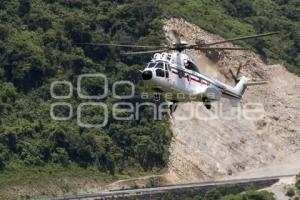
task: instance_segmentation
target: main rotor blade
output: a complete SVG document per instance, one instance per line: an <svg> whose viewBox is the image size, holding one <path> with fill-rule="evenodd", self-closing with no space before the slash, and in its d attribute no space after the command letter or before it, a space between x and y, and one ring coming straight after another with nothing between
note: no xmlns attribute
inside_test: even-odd
<svg viewBox="0 0 300 200"><path fill-rule="evenodd" d="M129 55L133 55L144 54L155 53L159 53L167 51L169 49L161 49L157 50L147 51L131 52L126 52L121 54Z"/></svg>
<svg viewBox="0 0 300 200"><path fill-rule="evenodd" d="M84 45L99 46L106 46L121 47L137 48L162 48L166 46L162 46L146 45L130 45L122 44L106 43L75 43L73 44Z"/></svg>
<svg viewBox="0 0 300 200"><path fill-rule="evenodd" d="M187 47L187 49L203 50L248 50L250 49L239 47L199 47L195 46L197 47L190 47L192 48Z"/></svg>
<svg viewBox="0 0 300 200"><path fill-rule="evenodd" d="M170 34L171 38L173 44L177 45L181 44L180 36L179 36L178 32L174 30L170 30Z"/></svg>
<svg viewBox="0 0 300 200"><path fill-rule="evenodd" d="M279 34L279 32L269 32L271 33L266 33L254 35L250 36L240 37L226 40L212 43L204 44L204 46L209 46L213 45L226 43L236 41L245 40L255 38L270 36L272 35Z"/></svg>

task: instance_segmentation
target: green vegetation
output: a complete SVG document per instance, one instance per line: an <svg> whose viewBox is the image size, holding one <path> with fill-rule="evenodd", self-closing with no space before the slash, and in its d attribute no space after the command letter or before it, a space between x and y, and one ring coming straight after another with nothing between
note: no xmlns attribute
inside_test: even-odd
<svg viewBox="0 0 300 200"><path fill-rule="evenodd" d="M296 186L299 190L300 188L300 172L296 177L297 183L296 181Z"/></svg>
<svg viewBox="0 0 300 200"><path fill-rule="evenodd" d="M296 177L296 181L295 186L287 188L286 195L287 196L291 198L289 199L298 200L300 196L300 175L299 173Z"/></svg>
<svg viewBox="0 0 300 200"><path fill-rule="evenodd" d="M286 191L286 196L291 197L295 196L295 192L294 188L288 188L287 193Z"/></svg>
<svg viewBox="0 0 300 200"><path fill-rule="evenodd" d="M228 195L221 198L220 200L245 200L243 199L252 200L275 200L275 198L273 194L269 192L265 191L247 191L241 194L233 195Z"/></svg>
<svg viewBox="0 0 300 200"><path fill-rule="evenodd" d="M296 184L295 185L298 196L297 198L299 198L300 196L300 172L296 177Z"/></svg>
<svg viewBox="0 0 300 200"><path fill-rule="evenodd" d="M187 191L183 193L178 194L174 194L168 193L164 195L162 199L165 200L173 200L177 199L188 200L275 200L273 194L266 191L256 191L257 187L249 186L227 185L229 186L220 186L213 189L207 191L199 190L193 190Z"/></svg>
<svg viewBox="0 0 300 200"><path fill-rule="evenodd" d="M107 98L94 102L105 102L111 114L112 104L118 101L111 96L112 84L116 81L126 80L134 82L137 86L136 91L138 95L143 89L138 69L142 69L148 57L140 56L134 56L128 57L121 54L119 49L106 47L74 45L75 43L90 42L110 42L159 44L161 25L157 19L159 12L157 5L152 2L131 4L130 1L108 1L90 0L84 1L46 0L5 0L0 2L0 125L0 168L3 175L0 184L1 188L20 179L30 177L25 169L33 168L32 173L39 173L39 170L47 172L53 166L61 166L61 172L57 171L57 175L76 168L100 171L96 174L136 176L145 172L156 172L164 168L168 160L168 149L171 136L168 120L154 121L151 107L144 106L139 108L140 120L122 121L114 120L110 114L108 119L108 125L101 129L91 129L79 127L76 122L76 106L83 101L76 96L76 83L78 75L86 73L102 73L108 76L109 84L109 94ZM74 85L73 98L59 101L50 97L50 82L58 80L68 80ZM70 102L74 109L74 117L68 121L56 121L51 119L49 113L52 102ZM103 83L98 79L88 79L83 94L97 95L103 91ZM84 121L101 123L102 109L98 114L96 108L92 107L83 110L87 117ZM54 110L57 116L68 116L68 109L64 107ZM56 87L54 93L65 95L69 89L62 87ZM143 102L143 99L133 99L128 102ZM70 174L76 176L76 172Z"/></svg>

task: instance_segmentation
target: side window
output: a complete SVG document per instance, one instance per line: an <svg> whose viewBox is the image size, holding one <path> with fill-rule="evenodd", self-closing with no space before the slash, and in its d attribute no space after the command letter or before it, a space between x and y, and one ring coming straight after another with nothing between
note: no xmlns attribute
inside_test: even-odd
<svg viewBox="0 0 300 200"><path fill-rule="evenodd" d="M156 76L159 77L165 77L164 64L165 63L160 62L162 63L157 63L156 68L155 66L156 70Z"/></svg>
<svg viewBox="0 0 300 200"><path fill-rule="evenodd" d="M188 63L186 67L187 69L198 72L200 73L196 65L193 63L189 61L188 62Z"/></svg>

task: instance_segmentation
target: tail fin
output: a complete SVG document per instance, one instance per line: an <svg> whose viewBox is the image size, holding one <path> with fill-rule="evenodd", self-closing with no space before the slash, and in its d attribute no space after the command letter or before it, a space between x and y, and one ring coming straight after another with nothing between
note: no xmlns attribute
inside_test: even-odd
<svg viewBox="0 0 300 200"><path fill-rule="evenodd" d="M236 94L243 95L247 87L247 82L250 80L244 76L242 76L239 81L234 88L234 91Z"/></svg>
<svg viewBox="0 0 300 200"><path fill-rule="evenodd" d="M269 82L261 80L259 81L251 81L247 78L244 76L242 76L239 81L234 88L234 92L240 95L243 95L247 87L247 86L258 85L266 84Z"/></svg>

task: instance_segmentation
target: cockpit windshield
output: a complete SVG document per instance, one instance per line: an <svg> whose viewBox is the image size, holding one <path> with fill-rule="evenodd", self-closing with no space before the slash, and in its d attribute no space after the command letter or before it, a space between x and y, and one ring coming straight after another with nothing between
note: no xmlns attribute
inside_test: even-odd
<svg viewBox="0 0 300 200"><path fill-rule="evenodd" d="M155 67L156 63L152 62L148 63L148 66L146 67L151 68Z"/></svg>
<svg viewBox="0 0 300 200"><path fill-rule="evenodd" d="M164 63L161 62L157 63L158 64L154 67L157 68L164 69Z"/></svg>

